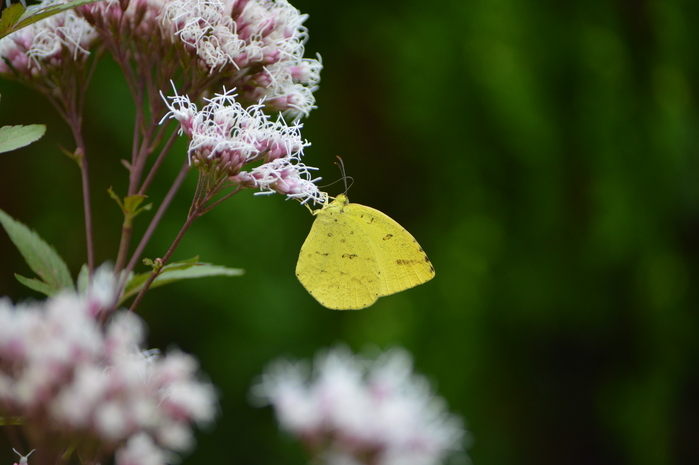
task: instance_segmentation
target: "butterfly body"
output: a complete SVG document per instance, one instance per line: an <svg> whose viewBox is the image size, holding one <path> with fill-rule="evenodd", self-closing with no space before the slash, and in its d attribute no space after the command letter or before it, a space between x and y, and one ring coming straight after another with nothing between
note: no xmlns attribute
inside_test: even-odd
<svg viewBox="0 0 699 465"><path fill-rule="evenodd" d="M297 277L311 295L323 305L332 309L361 309L373 304L378 298L410 288L430 280L435 274L433 266L414 237L395 221L380 211L363 205L350 203L345 195L339 195L336 199L315 212L316 219L308 236L301 249L296 269Z"/></svg>

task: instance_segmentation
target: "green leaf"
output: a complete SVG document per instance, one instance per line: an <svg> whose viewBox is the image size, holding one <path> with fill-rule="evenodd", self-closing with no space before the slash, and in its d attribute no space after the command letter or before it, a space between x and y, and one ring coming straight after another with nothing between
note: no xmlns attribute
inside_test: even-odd
<svg viewBox="0 0 699 465"><path fill-rule="evenodd" d="M131 213L135 216L143 210L149 210L152 208L152 204L144 205L140 210L139 207L141 204L148 196L136 194L131 196L127 196L124 200L124 210Z"/></svg>
<svg viewBox="0 0 699 465"><path fill-rule="evenodd" d="M0 38L29 25L56 14L85 4L94 3L100 0L76 0L64 4L52 5L43 9L33 7L25 8L19 4L15 4L4 10L0 23ZM12 10L6 15L7 10Z"/></svg>
<svg viewBox="0 0 699 465"><path fill-rule="evenodd" d="M164 266L162 272L151 284L150 288L158 287L169 283L186 279L190 279L214 276L239 276L245 273L243 269L235 269L207 263L191 262L199 257L194 257L196 258L174 263ZM125 287L124 293L119 303L120 305L125 301L139 292L149 277L150 273L135 274L127 283Z"/></svg>
<svg viewBox="0 0 699 465"><path fill-rule="evenodd" d="M151 272L136 274L132 275L127 282L124 290L124 294L121 300L125 300L136 293L139 292L151 274ZM168 270L173 270L187 268L196 265L200 257L195 255L195 257L166 265L163 268L164 272ZM145 258L142 262L146 265L155 268L155 261L149 258Z"/></svg>
<svg viewBox="0 0 699 465"><path fill-rule="evenodd" d="M4 9L0 18L0 39L11 32L12 32L13 26L15 26L26 9L24 6L19 3L16 3Z"/></svg>
<svg viewBox="0 0 699 465"><path fill-rule="evenodd" d="M52 296L58 293L59 290L42 281L40 281L35 278L27 278L16 273L15 274L16 279L22 284L31 289L46 295L48 296Z"/></svg>
<svg viewBox="0 0 699 465"><path fill-rule="evenodd" d="M187 259L176 262L163 266L163 271L182 269L188 268L197 265L203 265L199 261L199 257L198 255L188 259Z"/></svg>
<svg viewBox="0 0 699 465"><path fill-rule="evenodd" d="M29 267L48 285L57 290L64 288L73 288L73 283L67 266L52 246L48 244L36 233L20 222L15 220L0 209L0 222L10 238L24 258Z"/></svg>
<svg viewBox="0 0 699 465"><path fill-rule="evenodd" d="M143 207L139 207L148 196L137 194L125 197L123 200L115 193L111 187L107 191L109 195L118 205L124 215L124 220L123 227L131 227L133 223L133 219L139 214L152 208L152 203L144 205Z"/></svg>
<svg viewBox="0 0 699 465"><path fill-rule="evenodd" d="M83 264L79 272L77 279L77 289L79 294L83 294L87 291L89 284L89 269L87 264Z"/></svg>
<svg viewBox="0 0 699 465"><path fill-rule="evenodd" d="M123 301L131 295L139 291L147 280L151 273L150 271L149 273L133 274L127 282L125 287ZM188 268L197 264L200 256L195 256L195 257L166 265L163 268L164 271ZM152 259L146 258L143 261L145 265L154 267L155 263Z"/></svg>
<svg viewBox="0 0 699 465"><path fill-rule="evenodd" d="M18 417L12 417L7 416L3 417L0 417L0 426L13 425L24 425L25 423L25 418L20 416Z"/></svg>
<svg viewBox="0 0 699 465"><path fill-rule="evenodd" d="M8 126L0 127L0 153L8 152L28 145L34 142L40 138L46 133L46 125L34 124L33 125L21 126Z"/></svg>
<svg viewBox="0 0 699 465"><path fill-rule="evenodd" d="M190 279L215 276L240 276L244 274L244 270L230 268L223 266L204 263L198 263L191 267L172 269L167 270L157 277L153 283L154 287L185 279Z"/></svg>

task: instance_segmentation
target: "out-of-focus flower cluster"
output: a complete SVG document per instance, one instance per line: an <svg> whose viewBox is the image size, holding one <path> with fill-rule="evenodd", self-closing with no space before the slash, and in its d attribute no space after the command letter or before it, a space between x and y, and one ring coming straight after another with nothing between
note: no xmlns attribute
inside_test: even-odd
<svg viewBox="0 0 699 465"><path fill-rule="evenodd" d="M58 83L66 82L65 74L82 69L91 49L96 43L97 35L92 27L73 10L68 10L34 23L0 39L0 75L37 83L48 80ZM66 2L63 0L45 0L32 8L44 8Z"/></svg>
<svg viewBox="0 0 699 465"><path fill-rule="evenodd" d="M383 465L432 465L441 463L449 452L461 449L465 433L460 418L448 413L442 399L433 395L426 380L413 374L411 357L406 351L397 349L385 352L374 360L360 358L343 349L335 349L317 358L311 377L305 365L286 361L275 361L263 375L260 383L253 387L253 393L264 402L272 404L282 427L296 437L325 463L348 465L362 464Z"/></svg>
<svg viewBox="0 0 699 465"><path fill-rule="evenodd" d="M302 164L303 149L310 144L300 137L301 124L297 122L289 126L280 115L275 122L263 112L262 105L255 105L245 108L235 99L236 95L231 91L207 100L208 104L200 110L185 96L174 95L168 104L170 111L167 116L177 119L181 125L181 131L190 138L188 154L191 162L204 172L221 174L237 185L248 188L257 188L264 192L275 192L307 202L311 200L317 203L323 203L326 194L319 191L312 178L309 170L315 169ZM242 171L243 166L255 162L262 163L248 171Z"/></svg>
<svg viewBox="0 0 699 465"><path fill-rule="evenodd" d="M320 79L321 62L303 57L307 32L302 23L308 18L284 0L124 0L100 2L82 6L79 10L97 30L116 56L128 56L144 67L157 66L156 72L174 65L183 67L190 79L191 89L206 89L237 88L240 99L250 105L263 101L266 108L295 117L308 114L315 102L313 94Z"/></svg>
<svg viewBox="0 0 699 465"><path fill-rule="evenodd" d="M65 446L79 437L87 449L77 451L83 460L94 463L104 459L104 454L116 453L117 464L165 464L170 451L182 451L192 445L192 424L210 422L215 415L216 397L212 386L197 379L198 363L193 357L178 351L160 357L157 351L141 350L146 328L139 317L129 312L116 313L102 326L98 321L113 304L114 285L110 274L102 272L96 276L95 283L85 295L66 292L42 302L14 305L7 299L0 300L0 410L3 416L19 418L33 446L40 450L55 447L55 437L65 438ZM41 443L48 438L52 438L51 444Z"/></svg>

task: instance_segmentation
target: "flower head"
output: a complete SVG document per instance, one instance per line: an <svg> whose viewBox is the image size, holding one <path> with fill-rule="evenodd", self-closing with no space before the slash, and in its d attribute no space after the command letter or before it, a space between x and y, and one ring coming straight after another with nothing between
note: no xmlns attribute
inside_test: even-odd
<svg viewBox="0 0 699 465"><path fill-rule="evenodd" d="M263 110L263 105L255 105L245 108L236 100L237 95L232 91L214 95L200 111L187 97L177 95L169 98L168 106L170 110L166 117L177 119L181 126L180 131L190 138L188 154L191 163L204 173L227 176L232 183L248 188L257 188L263 193L276 192L294 198L322 203L325 194L319 191L310 173L314 168L302 164L303 148L311 144L301 138L300 131L302 125L298 122L288 125L280 115L275 122ZM259 164L248 171L243 171L244 167L255 163Z"/></svg>
<svg viewBox="0 0 699 465"><path fill-rule="evenodd" d="M159 18L161 29L180 40L187 55L197 58L191 62L203 73L210 75L216 73L223 77L222 85L241 89L240 99L250 103L264 102L269 108L287 113L293 116L307 115L314 106L313 92L317 87L321 65L319 60L303 58L307 32L303 24L307 18L285 0L174 0L166 3Z"/></svg>
<svg viewBox="0 0 699 465"><path fill-rule="evenodd" d="M155 82L160 84L176 78L176 73L184 72L197 96L204 90L215 92L224 87L239 89L239 100L248 105L263 101L268 109L283 112L287 117L296 118L307 115L315 106L314 92L318 87L322 65L318 59L303 58L307 32L303 24L307 18L285 0L112 0L82 6L78 9L96 29L117 60L125 60L121 66L135 65L140 75L156 75Z"/></svg>
<svg viewBox="0 0 699 465"><path fill-rule="evenodd" d="M311 380L306 366L285 361L275 362L263 375L261 383L252 388L259 399L272 404L282 427L301 440L313 450L320 451L329 463L367 463L385 465L431 465L440 463L448 452L460 449L464 434L460 419L448 413L443 400L433 395L427 382L412 373L412 362L409 354L403 350L391 350L372 360L358 358L345 349L335 349L317 358Z"/></svg>

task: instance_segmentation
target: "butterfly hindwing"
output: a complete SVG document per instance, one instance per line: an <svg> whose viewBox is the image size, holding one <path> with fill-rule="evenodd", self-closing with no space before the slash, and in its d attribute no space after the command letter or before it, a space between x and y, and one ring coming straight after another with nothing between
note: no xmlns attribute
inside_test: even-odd
<svg viewBox="0 0 699 465"><path fill-rule="evenodd" d="M368 241L374 249L380 275L381 287L379 296L386 296L421 284L431 279L434 275L434 270L427 256L412 235L394 220L380 211L363 205L355 204L349 204L344 212L363 225Z"/></svg>

